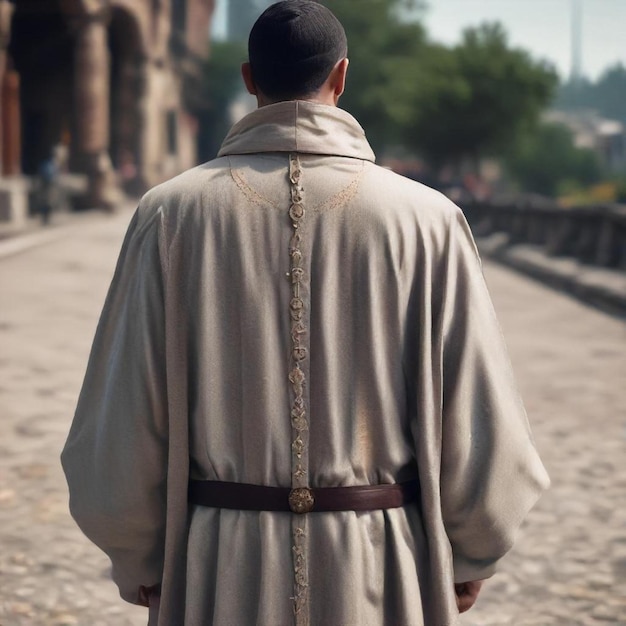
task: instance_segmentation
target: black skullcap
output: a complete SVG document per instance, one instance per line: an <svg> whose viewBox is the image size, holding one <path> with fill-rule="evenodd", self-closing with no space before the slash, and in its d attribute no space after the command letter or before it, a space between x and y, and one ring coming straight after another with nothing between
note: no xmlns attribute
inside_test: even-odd
<svg viewBox="0 0 626 626"><path fill-rule="evenodd" d="M347 40L343 26L328 8L312 0L284 0L270 6L258 19L251 30L248 47L252 76L258 89L265 95L276 100L300 97L312 94L319 90L338 61L347 56Z"/></svg>

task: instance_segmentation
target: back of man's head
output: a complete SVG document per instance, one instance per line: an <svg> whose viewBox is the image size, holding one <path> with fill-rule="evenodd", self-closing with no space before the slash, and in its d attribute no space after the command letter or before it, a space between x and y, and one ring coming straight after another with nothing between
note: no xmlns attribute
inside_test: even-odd
<svg viewBox="0 0 626 626"><path fill-rule="evenodd" d="M312 0L284 0L269 7L254 24L249 39L249 58L252 77L257 88L266 96L275 101L302 98L316 93L322 86L337 63L347 55L347 39L342 25L328 8Z"/></svg>

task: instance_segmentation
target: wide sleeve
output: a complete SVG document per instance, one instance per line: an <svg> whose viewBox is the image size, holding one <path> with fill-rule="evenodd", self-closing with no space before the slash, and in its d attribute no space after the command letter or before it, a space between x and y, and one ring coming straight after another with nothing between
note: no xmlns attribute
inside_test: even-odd
<svg viewBox="0 0 626 626"><path fill-rule="evenodd" d="M483 579L493 575L497 561L511 548L519 526L540 495L549 485L549 480L535 448L525 411L516 388L505 344L483 277L481 264L468 226L460 210L456 209L450 225L442 320L442 436L440 485L443 522L452 547L455 583Z"/></svg>
<svg viewBox="0 0 626 626"><path fill-rule="evenodd" d="M140 604L139 587L160 584L163 565L165 524L168 429L165 362L163 263L160 247L160 210L145 214L138 208L129 227L96 333L73 423L61 458L69 488L71 513L85 535L103 550L112 560L112 575L124 600Z"/></svg>

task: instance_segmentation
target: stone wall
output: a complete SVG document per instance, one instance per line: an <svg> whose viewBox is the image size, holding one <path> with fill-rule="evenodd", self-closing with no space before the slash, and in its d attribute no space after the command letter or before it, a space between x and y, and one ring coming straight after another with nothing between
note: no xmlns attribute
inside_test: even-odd
<svg viewBox="0 0 626 626"><path fill-rule="evenodd" d="M615 269L626 270L626 205L600 205L596 206L564 208L548 201L519 199L506 202L468 202L462 206L476 236L482 236L498 233L506 234L509 246L520 243L537 245L550 257L571 257L586 264Z"/></svg>
<svg viewBox="0 0 626 626"><path fill-rule="evenodd" d="M590 207L564 208L547 201L518 199L505 202L467 202L462 204L482 255L496 260L610 314L626 319L626 205L602 205Z"/></svg>
<svg viewBox="0 0 626 626"><path fill-rule="evenodd" d="M68 169L87 176L89 192L82 201L88 206L110 206L118 200L120 188L136 194L196 164L194 111L188 104L199 84L202 61L208 54L208 34L215 0L48 0L44 3L37 0L0 0L0 82L3 86L0 150L3 156L2 171L4 175L16 175L15 162L23 174L36 176L41 163L53 154L56 146L64 145L69 156ZM11 111L11 90L19 93L17 111ZM19 129L17 136L7 137L7 128Z"/></svg>

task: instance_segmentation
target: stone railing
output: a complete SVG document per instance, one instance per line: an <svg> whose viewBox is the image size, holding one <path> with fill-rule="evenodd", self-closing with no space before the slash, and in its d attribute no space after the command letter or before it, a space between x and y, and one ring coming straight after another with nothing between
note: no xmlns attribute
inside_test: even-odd
<svg viewBox="0 0 626 626"><path fill-rule="evenodd" d="M13 229L18 230L25 227L29 213L29 204L28 200L30 187L28 179L24 177L10 177L6 178L0 177L0 228L7 226Z"/></svg>
<svg viewBox="0 0 626 626"><path fill-rule="evenodd" d="M508 236L508 244L531 244L541 247L547 255L572 257L583 263L608 268L626 270L626 205L604 205L568 208L564 208L544 200L530 200L521 199L513 201L472 201L461 204L476 238L502 232Z"/></svg>

